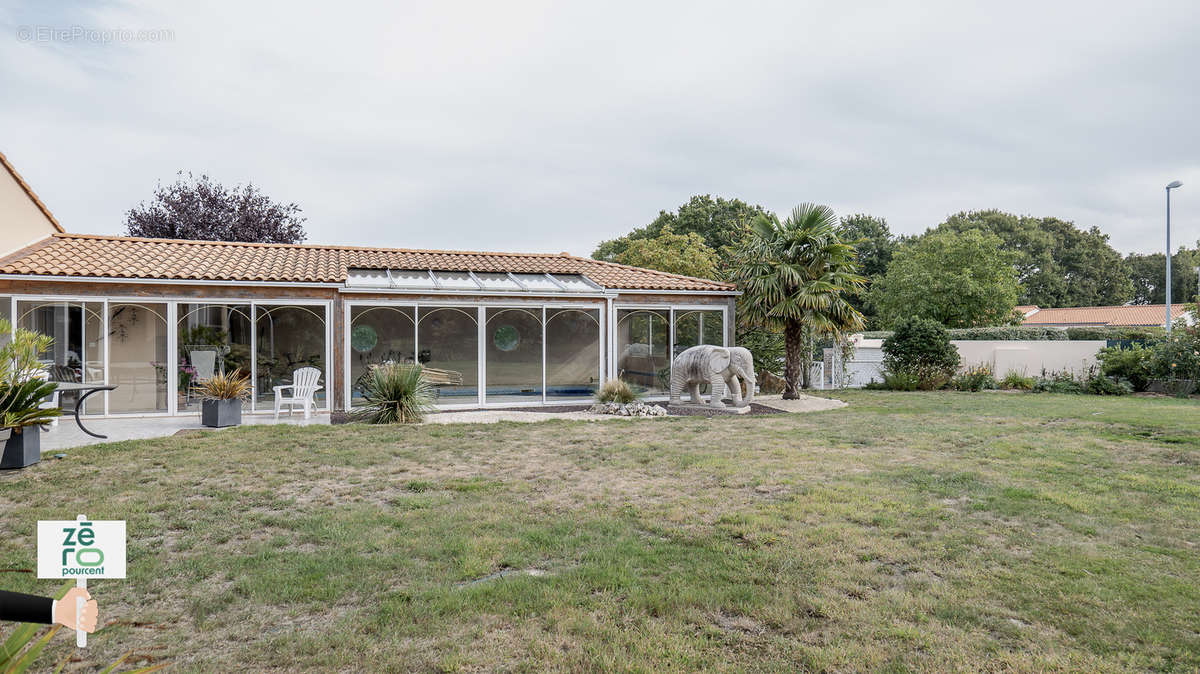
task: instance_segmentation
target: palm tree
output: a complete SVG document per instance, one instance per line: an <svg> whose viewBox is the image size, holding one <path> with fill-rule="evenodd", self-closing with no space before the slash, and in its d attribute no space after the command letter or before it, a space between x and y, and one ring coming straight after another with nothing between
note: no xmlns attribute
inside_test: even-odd
<svg viewBox="0 0 1200 674"><path fill-rule="evenodd" d="M733 276L742 292L742 312L750 323L768 329L782 329L785 340L785 399L797 399L800 385L808 386L809 368L805 350L811 351L813 340L820 336L828 336L840 343L847 332L862 328L863 315L847 301L846 294L859 292L866 286L866 279L857 274L855 246L840 239L838 219L830 207L807 203L796 207L789 218L781 223L776 216L760 216L750 224L750 233L736 253Z"/></svg>

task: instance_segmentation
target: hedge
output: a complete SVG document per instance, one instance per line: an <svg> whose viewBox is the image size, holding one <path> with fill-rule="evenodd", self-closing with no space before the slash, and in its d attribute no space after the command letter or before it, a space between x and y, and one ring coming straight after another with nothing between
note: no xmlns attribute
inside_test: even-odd
<svg viewBox="0 0 1200 674"><path fill-rule="evenodd" d="M1153 341L1165 338L1165 329L1157 326L1143 327L1098 326L1096 327L1071 327L1066 330L1068 339L1075 340L1101 340L1142 341Z"/></svg>
<svg viewBox="0 0 1200 674"><path fill-rule="evenodd" d="M949 329L951 340L1010 340L1049 341L1076 340L1144 341L1154 341L1162 338L1165 334L1164 329L1159 327L1139 327L1097 326L1061 328L1036 326L1006 326L1000 327L963 328ZM865 339L885 339L892 335L892 331L870 331L862 333Z"/></svg>

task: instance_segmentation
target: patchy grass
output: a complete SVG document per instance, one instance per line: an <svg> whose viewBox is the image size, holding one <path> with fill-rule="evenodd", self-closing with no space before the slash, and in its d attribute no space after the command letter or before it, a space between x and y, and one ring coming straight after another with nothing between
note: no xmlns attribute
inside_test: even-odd
<svg viewBox="0 0 1200 674"><path fill-rule="evenodd" d="M859 392L842 394L849 408L803 415L416 427L261 427L72 450L67 459L0 476L0 568L32 568L36 520L88 516L129 520L129 580L93 582L105 626L73 668L91 668L133 648L140 663L171 659L174 671L293 670L646 670L681 669L1195 671L1200 657L1200 409L1194 401L1045 395ZM7 589L50 592L56 583L18 572L0 574ZM66 637L56 640L46 661L68 653Z"/></svg>

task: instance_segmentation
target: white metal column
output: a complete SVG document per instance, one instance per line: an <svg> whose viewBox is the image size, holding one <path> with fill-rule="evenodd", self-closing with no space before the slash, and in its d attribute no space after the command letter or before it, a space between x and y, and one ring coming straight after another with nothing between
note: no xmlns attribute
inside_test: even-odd
<svg viewBox="0 0 1200 674"><path fill-rule="evenodd" d="M543 405L547 403L547 376L546 372L547 362L547 328L546 324L547 318L547 313L546 306L542 304L541 311L541 354L542 358L541 381L541 401Z"/></svg>
<svg viewBox="0 0 1200 674"><path fill-rule="evenodd" d="M485 343L486 341L486 310L484 306L479 306L477 309L477 335L478 339L477 350L477 404L481 407L485 404L486 400L485 392L486 384L486 369L485 365L486 351Z"/></svg>
<svg viewBox="0 0 1200 674"><path fill-rule="evenodd" d="M100 337L103 341L103 381L106 385L111 384L109 342L110 328L109 321L110 317L108 300L106 299L101 301L102 313L102 333ZM111 391L103 391L104 401L104 416L109 416L109 399ZM87 304L85 301L82 305L82 313L83 321L86 325L86 316Z"/></svg>
<svg viewBox="0 0 1200 674"><path fill-rule="evenodd" d="M349 412L352 408L351 343L351 305L343 301L343 386L343 390L345 411Z"/></svg>
<svg viewBox="0 0 1200 674"><path fill-rule="evenodd" d="M170 300L167 304L167 363L165 364L167 373L167 414L172 415L178 414L178 365L179 361L178 348L178 303Z"/></svg>
<svg viewBox="0 0 1200 674"><path fill-rule="evenodd" d="M251 323L250 330L251 384L252 388L251 405L251 412L256 411L257 407L258 390L257 385L258 366L257 359L257 334L258 330L257 317L257 304L252 302L250 306L250 317Z"/></svg>

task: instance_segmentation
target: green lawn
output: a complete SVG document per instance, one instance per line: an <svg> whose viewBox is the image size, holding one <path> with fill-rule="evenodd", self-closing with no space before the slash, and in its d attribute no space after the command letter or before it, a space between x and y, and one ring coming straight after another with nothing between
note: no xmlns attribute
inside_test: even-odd
<svg viewBox="0 0 1200 674"><path fill-rule="evenodd" d="M76 667L91 667L133 648L142 663L170 660L173 671L300 670L878 670L1197 670L1200 660L1200 404L1188 400L1003 394L853 392L847 409L803 415L417 427L258 427L73 450L67 459L0 476L0 569L32 568L37 519L127 519L131 538L128 580L93 582L105 626ZM17 572L0 574L7 589L51 592L60 584ZM47 663L69 651L71 638L57 637ZM503 569L506 577L474 582Z"/></svg>

